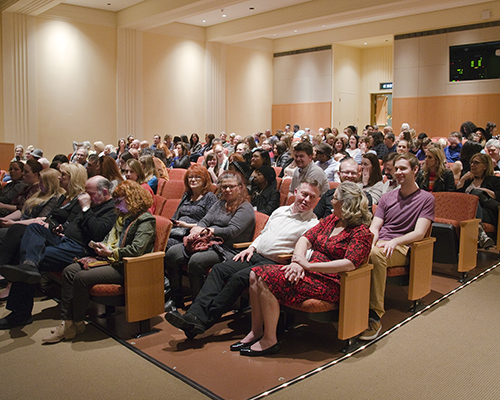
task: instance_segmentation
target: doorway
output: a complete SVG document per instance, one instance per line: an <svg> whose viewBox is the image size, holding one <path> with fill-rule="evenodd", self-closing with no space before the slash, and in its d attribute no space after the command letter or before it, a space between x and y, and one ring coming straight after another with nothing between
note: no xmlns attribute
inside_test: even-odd
<svg viewBox="0 0 500 400"><path fill-rule="evenodd" d="M371 116L370 121L372 125L376 124L380 127L388 126L392 126L392 93L385 93L381 94L371 94Z"/></svg>

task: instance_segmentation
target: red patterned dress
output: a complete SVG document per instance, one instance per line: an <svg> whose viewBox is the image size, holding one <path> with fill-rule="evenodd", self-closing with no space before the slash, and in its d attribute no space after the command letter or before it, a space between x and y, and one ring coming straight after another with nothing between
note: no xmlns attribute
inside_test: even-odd
<svg viewBox="0 0 500 400"><path fill-rule="evenodd" d="M357 269L367 258L371 249L372 235L367 226L363 225L346 228L337 235L329 237L338 222L339 218L332 214L304 234L312 245L313 253L310 260L311 263L326 262L345 258L352 262ZM335 273L323 273L305 270L305 277L294 284L285 278L285 272L281 271L282 265L263 265L251 268L255 274L262 278L266 283L271 291L281 304L288 305L300 304L307 299L313 298L335 303L339 300L340 286L340 277Z"/></svg>

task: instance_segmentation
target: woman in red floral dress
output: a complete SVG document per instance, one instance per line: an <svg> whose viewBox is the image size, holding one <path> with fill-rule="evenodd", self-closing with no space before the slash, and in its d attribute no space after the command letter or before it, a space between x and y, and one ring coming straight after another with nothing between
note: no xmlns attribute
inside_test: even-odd
<svg viewBox="0 0 500 400"><path fill-rule="evenodd" d="M336 190L332 200L333 214L308 231L297 242L291 264L285 266L279 265L266 265L254 267L250 275L250 297L252 308L252 329L246 337L233 345L234 349L239 349L241 355L258 356L275 354L281 349L277 339L276 329L279 317L280 304L291 305L302 303L306 299L313 298L333 302L339 301L340 285L339 272L353 270L366 261L371 249L372 236L368 227L372 218L368 208L368 200L358 185L350 182L343 182ZM305 255L308 249L313 251L309 261Z"/></svg>

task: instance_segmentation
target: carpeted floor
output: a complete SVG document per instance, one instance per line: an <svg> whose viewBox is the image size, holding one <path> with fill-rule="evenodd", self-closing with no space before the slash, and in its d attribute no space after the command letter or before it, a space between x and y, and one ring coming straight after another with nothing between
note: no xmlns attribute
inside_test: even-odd
<svg viewBox="0 0 500 400"><path fill-rule="evenodd" d="M496 375L500 362L496 349L496 335L498 324L500 272L495 270L442 302L437 306L350 358L270 395L271 398L293 397L302 398L364 398L368 399L407 398L499 398ZM76 399L94 397L105 399L152 398L206 398L202 393L145 360L91 326L78 340L49 346L41 346L41 339L58 321L58 308L52 300L40 300L36 302L35 321L32 325L7 331L0 331L0 375L2 383L0 389L1 399L19 399L23 398L52 399L70 396ZM208 381L218 381L216 386L229 388L222 398L247 398L259 392L249 395L245 384L235 385L231 378L235 366L226 360L235 357L240 374L250 382L268 375L277 377L274 385L265 387L263 391L300 375L286 376L292 364L307 364L309 372L315 362L326 363L323 353L329 353L332 360L332 350L318 347L314 356L303 357L302 350L291 347L280 357L267 360L248 359L241 361L239 355L217 352L218 345L213 345L215 337L222 335L224 347L235 339L233 330L225 332L214 326L215 331L200 341L196 349L179 347L184 341L180 332L170 333L170 339L162 342L156 334L147 340L158 340L159 349L180 361L171 366L177 371L184 368L183 373L192 374L191 370L204 371ZM314 348L318 345L315 340L303 346ZM293 337L284 339L290 344L296 342ZM0 317L7 313L0 304ZM241 328L234 326L237 335L244 326L244 319ZM211 358L216 363L209 365L204 361ZM309 332L301 340L307 343Z"/></svg>

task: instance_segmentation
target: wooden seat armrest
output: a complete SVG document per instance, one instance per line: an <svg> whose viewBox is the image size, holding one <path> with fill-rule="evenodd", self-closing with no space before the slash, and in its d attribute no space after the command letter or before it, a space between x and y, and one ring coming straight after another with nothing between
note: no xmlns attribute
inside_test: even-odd
<svg viewBox="0 0 500 400"><path fill-rule="evenodd" d="M338 338L342 340L346 340L359 334L367 328L368 324L369 303L370 289L371 271L374 265L368 264L363 265L351 271L339 272L341 278L339 308Z"/></svg>
<svg viewBox="0 0 500 400"><path fill-rule="evenodd" d="M291 259L293 255L294 254L282 254L278 256L279 259L284 261L291 260Z"/></svg>
<svg viewBox="0 0 500 400"><path fill-rule="evenodd" d="M434 243L436 240L436 238L432 237L426 237L422 239L409 244L412 248L412 249L428 245Z"/></svg>
<svg viewBox="0 0 500 400"><path fill-rule="evenodd" d="M481 221L480 219L468 219L470 220L459 221L459 224L461 228L464 228L468 226L478 226Z"/></svg>
<svg viewBox="0 0 500 400"><path fill-rule="evenodd" d="M339 276L344 277L344 276L348 278L349 277L358 275L368 273L373 269L373 265L371 264L366 263L355 269L350 271L344 271L339 273Z"/></svg>
<svg viewBox="0 0 500 400"><path fill-rule="evenodd" d="M458 263L458 272L462 273L467 272L475 268L477 264L478 233L480 219L472 219L468 220L462 221L460 223L459 252Z"/></svg>
<svg viewBox="0 0 500 400"><path fill-rule="evenodd" d="M253 243L251 242L241 242L239 243L235 243L233 244L233 248L238 249L242 249L247 248Z"/></svg>
<svg viewBox="0 0 500 400"><path fill-rule="evenodd" d="M154 252L138 257L124 257L125 304L126 318L127 322L133 322L145 320L151 318L164 312L164 266L163 259L166 253L162 252Z"/></svg>
<svg viewBox="0 0 500 400"><path fill-rule="evenodd" d="M430 293L430 287L432 274L433 249L436 238L432 237L427 237L423 239L410 244L411 249L410 266L410 276L408 293L408 297L410 301L418 300Z"/></svg>

